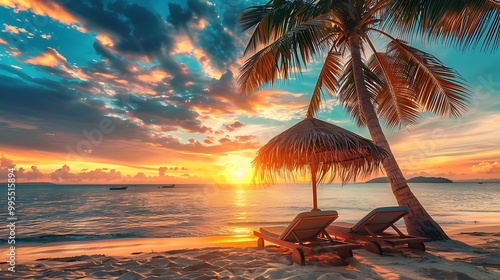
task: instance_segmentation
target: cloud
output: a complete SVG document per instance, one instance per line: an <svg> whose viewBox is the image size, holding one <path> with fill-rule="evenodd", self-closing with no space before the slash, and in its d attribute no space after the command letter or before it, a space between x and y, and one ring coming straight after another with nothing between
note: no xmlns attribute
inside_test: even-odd
<svg viewBox="0 0 500 280"><path fill-rule="evenodd" d="M487 173L500 175L500 162L496 161L494 162L482 162L478 164L474 165L473 165L471 169L473 173Z"/></svg>
<svg viewBox="0 0 500 280"><path fill-rule="evenodd" d="M18 173L18 177L29 180L41 179L47 176L37 168L39 167L33 166L31 166L30 171L27 171L23 168L19 168Z"/></svg>
<svg viewBox="0 0 500 280"><path fill-rule="evenodd" d="M233 141L228 138L222 138L217 141L221 144L226 144L231 142Z"/></svg>
<svg viewBox="0 0 500 280"><path fill-rule="evenodd" d="M115 104L124 109L129 111L129 114L141 120L146 124L152 124L160 126L163 131L173 131L180 127L190 132L198 133L202 133L211 131L211 128L202 125L200 121L198 120L199 114L193 110L187 108L166 103L165 101L153 99L144 99L137 96L127 96L123 99L117 99Z"/></svg>
<svg viewBox="0 0 500 280"><path fill-rule="evenodd" d="M64 65L68 67L69 67L69 65L65 57L58 52L58 51L53 48L49 47L43 53L38 56L25 60L25 63L28 63L34 65L47 66L51 67L55 67L59 65Z"/></svg>
<svg viewBox="0 0 500 280"><path fill-rule="evenodd" d="M10 168L16 167L12 159L7 158L4 154L2 154L0 160L0 168L3 170Z"/></svg>
<svg viewBox="0 0 500 280"><path fill-rule="evenodd" d="M14 34L27 33L32 34L29 32L24 28L20 28L15 26L9 25L4 23L4 30L2 30L2 32Z"/></svg>
<svg viewBox="0 0 500 280"><path fill-rule="evenodd" d="M165 174L168 169L168 167L161 167L157 170L159 171L159 176L161 177L165 176Z"/></svg>
<svg viewBox="0 0 500 280"><path fill-rule="evenodd" d="M67 165L64 165L60 168L55 170L53 173L49 174L50 179L57 181L72 181L76 182L89 181L113 181L122 179L122 175L121 172L114 169L107 170L107 168L98 168L94 170L89 171L85 171L74 173L71 172L71 168Z"/></svg>
<svg viewBox="0 0 500 280"><path fill-rule="evenodd" d="M244 126L244 124L238 121L235 122L231 124L224 124L223 126L230 132L232 132Z"/></svg>
<svg viewBox="0 0 500 280"><path fill-rule="evenodd" d="M135 4L128 4L121 1L105 4L99 0L89 2L77 1L68 1L64 3L65 8L70 12L78 17L83 25L89 30L95 31L112 39L114 43L113 47L116 51L136 55L159 55L163 53L163 48L170 49L172 41L169 35L169 28L164 22L159 15L154 13L139 5Z"/></svg>
<svg viewBox="0 0 500 280"><path fill-rule="evenodd" d="M188 9L183 9L179 4L175 3L168 3L169 16L167 17L167 21L171 23L178 29L185 29L187 32L188 26L188 22L192 19L192 15L193 15L192 11Z"/></svg>
<svg viewBox="0 0 500 280"><path fill-rule="evenodd" d="M236 46L236 40L222 25L215 23L216 24L211 24L200 32L199 41L200 46L204 49L212 63L214 65L219 69L225 69L234 64L238 55L239 55L238 49Z"/></svg>
<svg viewBox="0 0 500 280"><path fill-rule="evenodd" d="M253 135L247 135L243 136L235 136L236 141L241 142L250 142L255 140L257 138Z"/></svg>
<svg viewBox="0 0 500 280"><path fill-rule="evenodd" d="M214 144L216 140L215 137L207 135L203 141L204 143L209 145Z"/></svg>
<svg viewBox="0 0 500 280"><path fill-rule="evenodd" d="M1 0L0 4L7 7L15 9L17 11L24 11L29 10L35 14L43 16L48 16L53 19L65 24L77 23L78 22L77 18L70 13L64 9L58 1L49 0L45 1L29 1L7 0Z"/></svg>

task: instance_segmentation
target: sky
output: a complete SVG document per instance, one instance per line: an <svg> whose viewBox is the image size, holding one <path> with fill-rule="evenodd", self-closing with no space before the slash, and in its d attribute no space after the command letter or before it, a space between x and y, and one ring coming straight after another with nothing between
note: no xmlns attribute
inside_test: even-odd
<svg viewBox="0 0 500 280"><path fill-rule="evenodd" d="M45 181L68 184L89 183L249 183L252 176L251 162L259 148L270 139L303 118L321 65L319 61L311 64L302 76L246 96L239 95L235 86L239 68L244 62L243 51L250 35L238 28L238 17L243 8L263 1L144 0L112 1L95 0L33 1L0 0L0 176L7 179L6 168L15 167L20 181ZM469 109L461 118L447 119L424 113L416 127L385 131L394 153L406 177L423 176L442 176L455 180L500 178L500 52L473 50L462 52L437 43L422 44L418 39L411 44L431 53L461 74L471 92ZM370 138L367 129L358 128L336 99L327 99L318 117Z"/></svg>

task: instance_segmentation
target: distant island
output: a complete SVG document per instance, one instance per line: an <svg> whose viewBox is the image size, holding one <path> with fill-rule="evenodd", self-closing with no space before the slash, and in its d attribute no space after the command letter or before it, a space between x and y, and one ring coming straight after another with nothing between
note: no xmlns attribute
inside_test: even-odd
<svg viewBox="0 0 500 280"><path fill-rule="evenodd" d="M427 177L419 176L407 180L408 183L453 183L453 181L449 179L441 177ZM389 181L387 177L379 177L370 180L364 183L389 183Z"/></svg>

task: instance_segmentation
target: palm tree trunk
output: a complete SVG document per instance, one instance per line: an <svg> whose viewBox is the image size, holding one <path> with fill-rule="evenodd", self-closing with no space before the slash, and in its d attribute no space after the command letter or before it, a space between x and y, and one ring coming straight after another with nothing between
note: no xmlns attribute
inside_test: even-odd
<svg viewBox="0 0 500 280"><path fill-rule="evenodd" d="M393 155L388 142L382 130L373 105L370 99L364 79L362 64L361 49L360 50L361 36L358 34L354 34L349 37L349 46L351 51L353 72L358 99L369 131L374 143L382 147L388 152L389 156L384 160L383 165L390 182L392 190L400 206L405 205L410 208L410 213L404 218L408 234L418 236L428 237L434 240L447 240L449 238L439 225L433 220L412 192L405 179Z"/></svg>

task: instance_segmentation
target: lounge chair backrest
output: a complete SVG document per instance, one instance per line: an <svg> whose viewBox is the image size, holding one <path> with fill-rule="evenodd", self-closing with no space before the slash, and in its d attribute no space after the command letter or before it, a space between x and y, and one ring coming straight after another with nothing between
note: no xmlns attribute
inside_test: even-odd
<svg viewBox="0 0 500 280"><path fill-rule="evenodd" d="M335 220L338 218L338 213L335 211L313 211L309 212L304 212L297 215L294 219L279 237L279 239L290 242L303 242L313 240L317 237L319 233L327 227ZM297 236L299 240L295 237Z"/></svg>
<svg viewBox="0 0 500 280"><path fill-rule="evenodd" d="M410 207L404 206L394 206L392 207L385 207L377 208L373 210L351 228L351 232L357 234L362 234L366 235L369 234L365 227L366 227L371 231L376 234L380 234L381 233L408 213Z"/></svg>

